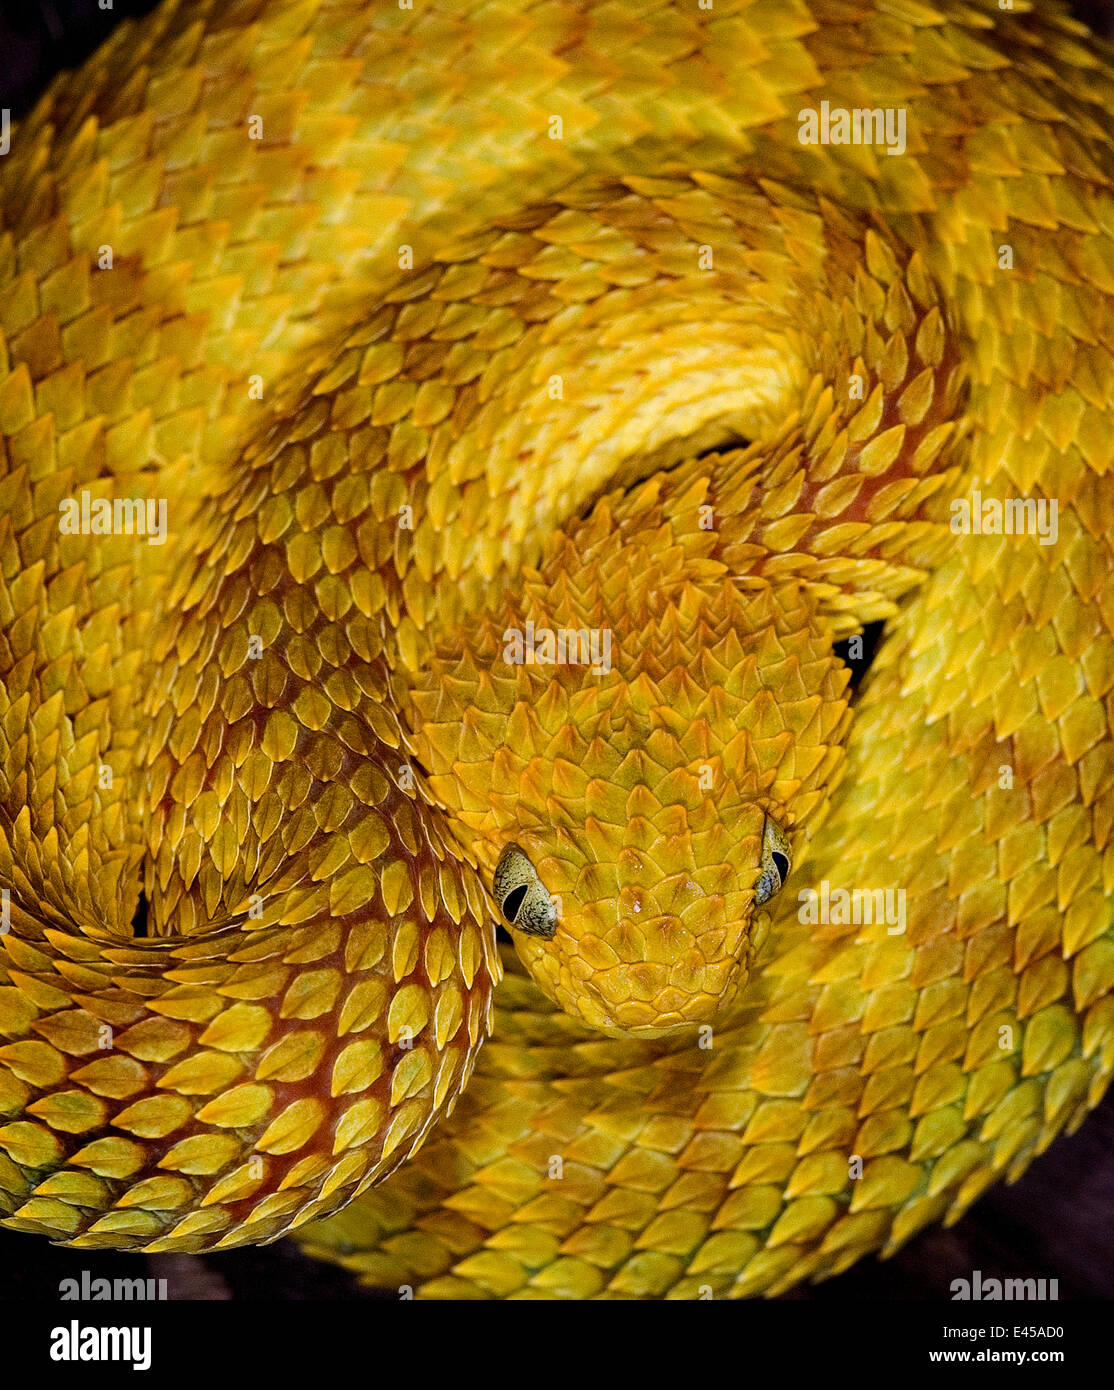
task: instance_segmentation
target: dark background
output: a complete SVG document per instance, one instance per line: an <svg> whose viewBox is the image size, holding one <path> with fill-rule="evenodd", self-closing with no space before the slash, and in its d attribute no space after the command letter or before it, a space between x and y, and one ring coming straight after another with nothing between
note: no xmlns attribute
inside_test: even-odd
<svg viewBox="0 0 1114 1390"><path fill-rule="evenodd" d="M955 1227L929 1229L887 1262L870 1257L830 1282L796 1290L786 1297L800 1301L948 1297L950 1280L970 1277L976 1268L988 1277L1058 1279L1060 1299L1114 1298L1114 1097L1112 1093L1073 1137L1059 1139L1014 1186L999 1184ZM147 1257L72 1251L50 1246L45 1240L0 1229L0 1299L55 1299L60 1281L88 1269L91 1278L166 1278L170 1298L279 1300L382 1298L342 1270L306 1257L290 1242L205 1256L171 1255ZM79 64L124 16L144 13L155 7L143 0L116 0L112 12L101 11L94 0L8 0L0 19L0 103L18 116L30 106L56 71ZM1114 37L1114 0L1088 0L1073 6L1073 12L1098 32Z"/></svg>

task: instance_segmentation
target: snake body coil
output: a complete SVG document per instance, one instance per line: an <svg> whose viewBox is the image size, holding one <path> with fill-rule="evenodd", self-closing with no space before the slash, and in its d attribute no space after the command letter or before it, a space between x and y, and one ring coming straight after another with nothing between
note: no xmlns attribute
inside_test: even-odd
<svg viewBox="0 0 1114 1390"><path fill-rule="evenodd" d="M1114 196L1112 52L1059 12L932 2L575 4L202 0L123 25L79 73L57 79L0 159L0 863L9 928L0 938L0 1207L5 1225L85 1248L198 1251L275 1238L296 1226L310 1250L426 1296L741 1296L831 1274L965 1208L1095 1106L1114 1070L1114 558ZM857 693L835 644L882 620L886 635ZM499 911L518 950L496 948Z"/></svg>

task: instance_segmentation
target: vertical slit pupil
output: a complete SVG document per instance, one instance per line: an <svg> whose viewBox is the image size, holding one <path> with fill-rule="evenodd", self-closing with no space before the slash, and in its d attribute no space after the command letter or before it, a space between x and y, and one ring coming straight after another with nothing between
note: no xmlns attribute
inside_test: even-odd
<svg viewBox="0 0 1114 1390"><path fill-rule="evenodd" d="M148 934L148 902L145 891L141 889L132 922L133 936L137 938L146 938Z"/></svg>
<svg viewBox="0 0 1114 1390"><path fill-rule="evenodd" d="M505 898L502 905L502 911L508 921L513 922L527 892L527 885L519 885L510 892Z"/></svg>
<svg viewBox="0 0 1114 1390"><path fill-rule="evenodd" d="M776 851L772 855L773 863L783 883L788 876L789 868L789 860L785 855Z"/></svg>

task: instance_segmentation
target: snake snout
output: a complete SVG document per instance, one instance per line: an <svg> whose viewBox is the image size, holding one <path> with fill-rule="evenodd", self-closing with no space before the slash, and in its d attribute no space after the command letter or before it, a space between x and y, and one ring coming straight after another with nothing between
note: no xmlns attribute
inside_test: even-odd
<svg viewBox="0 0 1114 1390"><path fill-rule="evenodd" d="M709 832L707 863L694 853L701 842L691 834L663 839L652 852L629 842L616 847L610 859L592 858L575 868L541 836L523 828L521 841L504 845L490 883L502 920L511 928L519 956L540 988L569 1015L603 1032L658 1037L714 1021L745 987L768 925L768 914L759 910L780 892L791 870L792 849L780 823L754 803L739 808L735 819L745 833L732 844Z"/></svg>
<svg viewBox="0 0 1114 1390"><path fill-rule="evenodd" d="M688 894L671 881L656 892L625 885L611 897L563 900L546 931L531 924L530 904L536 900L537 922L553 902L523 848L512 844L502 854L492 885L502 913L511 926L518 955L542 990L570 1016L611 1035L659 1037L710 1022L737 996L749 977L751 911L699 892L688 879Z"/></svg>
<svg viewBox="0 0 1114 1390"><path fill-rule="evenodd" d="M663 915L646 921L621 916L606 940L588 931L549 943L522 941L519 949L540 984L568 1014L607 1034L659 1038L713 1022L737 996L749 977L745 930L696 934L675 916Z"/></svg>

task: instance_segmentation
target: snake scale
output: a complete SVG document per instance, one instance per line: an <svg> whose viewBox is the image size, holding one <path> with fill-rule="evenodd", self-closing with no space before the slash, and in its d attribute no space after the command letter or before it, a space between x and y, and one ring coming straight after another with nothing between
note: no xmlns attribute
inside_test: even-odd
<svg viewBox="0 0 1114 1390"><path fill-rule="evenodd" d="M1114 486L1113 51L1056 7L943 0L207 0L166 2L49 87L0 158L0 885L0 1206L4 1225L81 1248L203 1252L285 1235L380 1287L431 1297L730 1297L786 1291L959 1214L1084 1118L1114 1071ZM855 690L839 645L881 622L878 657Z"/></svg>

